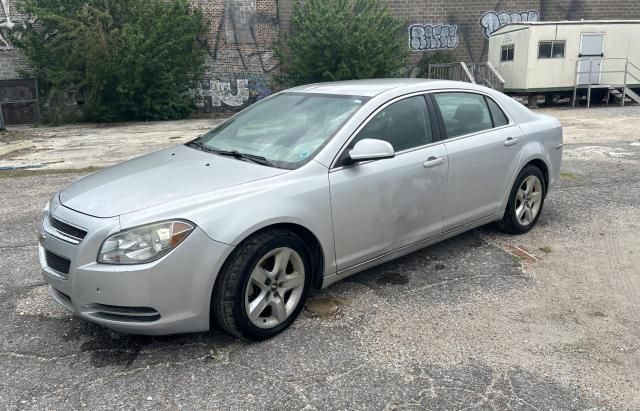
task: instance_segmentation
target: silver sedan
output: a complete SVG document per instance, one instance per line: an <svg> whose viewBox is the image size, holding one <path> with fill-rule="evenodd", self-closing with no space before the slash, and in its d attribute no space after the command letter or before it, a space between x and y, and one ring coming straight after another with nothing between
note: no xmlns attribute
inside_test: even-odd
<svg viewBox="0 0 640 411"><path fill-rule="evenodd" d="M479 86L456 82L400 79L340 82L302 86L273 95L243 111L190 143L165 149L92 174L55 193L45 208L41 224L39 255L44 277L55 300L83 318L126 333L163 334L205 331L215 324L234 335L258 341L285 330L301 311L310 288L323 288L348 276L484 224L495 222L505 231L516 234L525 233L537 223L548 190L558 178L562 154L562 128L557 120L531 111L501 93Z"/></svg>

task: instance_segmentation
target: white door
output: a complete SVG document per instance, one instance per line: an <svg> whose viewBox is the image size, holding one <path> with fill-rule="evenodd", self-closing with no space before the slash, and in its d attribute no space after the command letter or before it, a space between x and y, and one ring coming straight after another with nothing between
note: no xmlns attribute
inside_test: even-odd
<svg viewBox="0 0 640 411"><path fill-rule="evenodd" d="M578 84L600 84L600 77L604 47L604 33L581 33L581 43L579 59L579 66Z"/></svg>

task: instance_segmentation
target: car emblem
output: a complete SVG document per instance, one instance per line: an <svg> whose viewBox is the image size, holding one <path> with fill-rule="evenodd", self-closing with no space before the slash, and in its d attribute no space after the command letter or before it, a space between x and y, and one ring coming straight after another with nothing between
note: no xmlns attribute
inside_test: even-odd
<svg viewBox="0 0 640 411"><path fill-rule="evenodd" d="M47 236L46 236L45 232L40 232L38 235L38 239L40 243L43 243L45 239L46 241Z"/></svg>

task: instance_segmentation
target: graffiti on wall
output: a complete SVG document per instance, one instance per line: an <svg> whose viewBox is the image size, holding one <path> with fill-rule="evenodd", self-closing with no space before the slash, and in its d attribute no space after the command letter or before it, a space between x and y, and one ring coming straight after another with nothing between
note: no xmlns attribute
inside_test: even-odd
<svg viewBox="0 0 640 411"><path fill-rule="evenodd" d="M458 44L458 37L457 35L458 29L457 25L450 25L414 24L409 27L409 36L410 49L418 51L445 49L454 49Z"/></svg>
<svg viewBox="0 0 640 411"><path fill-rule="evenodd" d="M4 20L0 21L0 29L10 29L14 27L16 23L12 20L11 9L11 5L9 0L1 0L0 3ZM11 49L11 45L9 43L5 38L4 33L0 32L0 49Z"/></svg>
<svg viewBox="0 0 640 411"><path fill-rule="evenodd" d="M11 5L9 0L1 0L1 3L0 3L4 17L4 21L0 22L0 26L3 27L11 28L15 26L15 24L12 20L11 15L11 11L10 7Z"/></svg>
<svg viewBox="0 0 640 411"><path fill-rule="evenodd" d="M213 80L203 81L198 89L194 93L197 108L206 111L210 111L213 109L223 107L223 104L231 108L241 108L270 96L272 92L270 88L260 81L256 80L241 79L237 79L233 81L227 80Z"/></svg>
<svg viewBox="0 0 640 411"><path fill-rule="evenodd" d="M212 39L208 64L210 69L205 78L193 92L197 108L206 112L221 110L239 110L272 94L272 90L266 84L266 79L279 69L280 64L275 56L272 44L279 31L279 23L276 8L258 10L255 0L223 0L223 12L213 22Z"/></svg>
<svg viewBox="0 0 640 411"><path fill-rule="evenodd" d="M502 11L488 11L481 16L479 23L482 27L485 35L488 38L495 31L506 24L521 22L535 22L540 20L540 13L535 10L531 10L527 11L508 12Z"/></svg>
<svg viewBox="0 0 640 411"><path fill-rule="evenodd" d="M251 43L253 39L253 34L257 29L257 17L256 0L226 0L224 3L224 9L226 38L228 42L239 43Z"/></svg>

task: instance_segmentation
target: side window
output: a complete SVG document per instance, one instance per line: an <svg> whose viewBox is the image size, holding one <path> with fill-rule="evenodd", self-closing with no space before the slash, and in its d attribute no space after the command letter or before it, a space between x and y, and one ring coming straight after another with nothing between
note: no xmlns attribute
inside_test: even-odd
<svg viewBox="0 0 640 411"><path fill-rule="evenodd" d="M512 44L510 45L506 45L501 47L501 57L500 61L502 62L509 61L513 61L514 59L514 45Z"/></svg>
<svg viewBox="0 0 640 411"><path fill-rule="evenodd" d="M433 141L430 122L424 97L421 95L407 98L390 105L375 115L363 128L350 144L351 149L358 141L368 138L387 141L393 146L395 151L397 152L431 143Z"/></svg>
<svg viewBox="0 0 640 411"><path fill-rule="evenodd" d="M565 41L543 41L539 42L538 59L554 58L564 58L565 54Z"/></svg>
<svg viewBox="0 0 640 411"><path fill-rule="evenodd" d="M442 115L448 139L455 137L485 130L492 128L492 119L483 95L473 93L455 92L433 93L433 95Z"/></svg>
<svg viewBox="0 0 640 411"><path fill-rule="evenodd" d="M490 110L493 122L494 127L500 127L509 124L509 120L508 119L502 110L497 104L494 100L488 97L485 97Z"/></svg>

